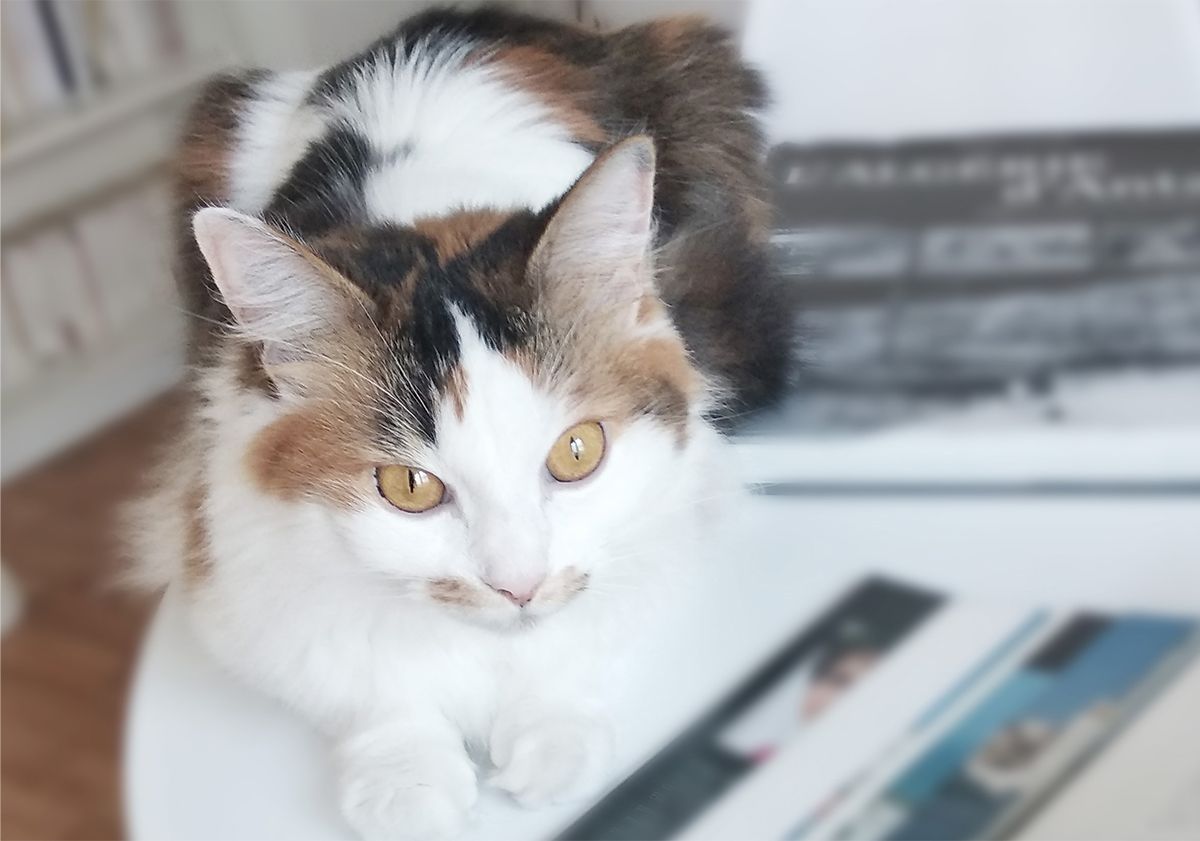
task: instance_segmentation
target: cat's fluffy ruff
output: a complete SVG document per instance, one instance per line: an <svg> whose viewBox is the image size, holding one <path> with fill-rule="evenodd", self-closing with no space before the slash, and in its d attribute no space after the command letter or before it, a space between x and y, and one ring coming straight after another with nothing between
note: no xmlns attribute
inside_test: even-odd
<svg viewBox="0 0 1200 841"><path fill-rule="evenodd" d="M139 507L136 553L144 582L181 588L196 631L225 666L309 716L335 739L342 811L365 836L450 835L462 827L484 776L528 806L576 793L601 778L614 733L605 711L629 649L647 648L692 577L702 500L731 492L712 418L714 385L734 408L761 402L779 388L788 334L764 271L759 134L751 116L761 91L718 32L694 21L669 21L601 35L494 11L421 15L356 58L319 73L247 73L215 80L195 109L179 165L181 285L196 315L192 418L163 465L159 489ZM562 430L587 419L604 422L609 450L596 475L576 485L557 485L544 470L546 452ZM427 514L391 509L374 487L375 466L414 463L444 479L451 499ZM537 584L535 600L520 609L481 581L494 573ZM638 126L652 134L615 143Z"/></svg>

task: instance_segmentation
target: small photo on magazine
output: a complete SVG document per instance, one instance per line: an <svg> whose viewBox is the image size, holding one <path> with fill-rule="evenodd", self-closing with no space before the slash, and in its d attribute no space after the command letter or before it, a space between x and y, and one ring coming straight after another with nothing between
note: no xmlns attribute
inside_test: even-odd
<svg viewBox="0 0 1200 841"><path fill-rule="evenodd" d="M1111 735L1139 701L1189 649L1197 627L1193 621L1133 616L1118 618L1082 617L1071 620L986 698L936 740L863 809L835 833L835 838L898 841L905 839L1002 837Z"/></svg>
<svg viewBox="0 0 1200 841"><path fill-rule="evenodd" d="M815 645L814 649L717 737L718 746L752 763L765 762L788 742L817 721L824 712L832 707L881 661L901 630L886 618L849 615L835 623Z"/></svg>

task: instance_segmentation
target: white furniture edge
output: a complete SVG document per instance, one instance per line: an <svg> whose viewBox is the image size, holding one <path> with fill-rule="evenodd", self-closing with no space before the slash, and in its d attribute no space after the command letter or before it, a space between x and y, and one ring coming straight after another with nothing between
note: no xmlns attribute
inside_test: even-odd
<svg viewBox="0 0 1200 841"><path fill-rule="evenodd" d="M916 428L872 434L836 436L767 436L736 439L735 453L746 482L819 485L829 490L874 483L885 485L988 483L1024 486L1070 483L1162 485L1200 483L1200 428L1180 426L1134 428L1102 428L1014 429L943 431Z"/></svg>
<svg viewBox="0 0 1200 841"><path fill-rule="evenodd" d="M88 349L40 373L36 381L5 389L0 407L2 411L0 463L0 479L6 480L32 467L171 388L181 380L185 369L182 314L164 306L151 308L123 332L108 337L100 346Z"/></svg>

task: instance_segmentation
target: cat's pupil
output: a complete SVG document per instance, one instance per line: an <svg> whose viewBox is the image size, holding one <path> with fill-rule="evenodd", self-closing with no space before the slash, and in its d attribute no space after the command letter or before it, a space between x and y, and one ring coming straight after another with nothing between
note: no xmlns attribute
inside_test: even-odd
<svg viewBox="0 0 1200 841"><path fill-rule="evenodd" d="M416 488L419 483L416 471L410 469L408 472L409 486L409 493L414 493Z"/></svg>
<svg viewBox="0 0 1200 841"><path fill-rule="evenodd" d="M583 442L579 437L572 436L569 445L572 455L577 461L581 460L583 452Z"/></svg>

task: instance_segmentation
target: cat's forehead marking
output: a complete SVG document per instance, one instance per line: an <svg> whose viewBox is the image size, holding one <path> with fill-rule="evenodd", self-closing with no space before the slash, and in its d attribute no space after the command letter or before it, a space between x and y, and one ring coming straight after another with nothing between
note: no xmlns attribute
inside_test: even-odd
<svg viewBox="0 0 1200 841"><path fill-rule="evenodd" d="M468 377L461 364L462 332L454 321L460 316L484 345L501 353L513 353L530 342L536 297L524 274L525 255L538 234L533 214L471 211L426 221L414 228L382 225L335 229L313 240L314 251L368 295L374 305L371 340L377 349L377 380L394 400L374 401L381 443L392 447L432 445L437 435L436 405L448 397L460 415L468 397Z"/></svg>
<svg viewBox="0 0 1200 841"><path fill-rule="evenodd" d="M462 211L444 216L419 218L413 224L412 229L431 241L441 263L445 264L467 252L495 232L511 214L491 209Z"/></svg>
<svg viewBox="0 0 1200 841"><path fill-rule="evenodd" d="M460 357L454 383L468 387L460 402L454 387L443 390L439 400L435 441L431 443L430 454L435 471L461 492L461 502L470 510L520 516L525 505L540 496L541 466L547 450L566 424L570 411L559 395L541 387L499 351L487 345L467 315L455 310L453 319L459 335Z"/></svg>

